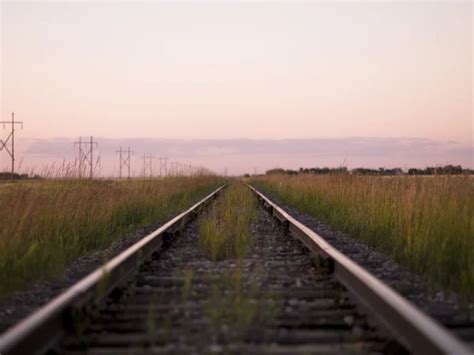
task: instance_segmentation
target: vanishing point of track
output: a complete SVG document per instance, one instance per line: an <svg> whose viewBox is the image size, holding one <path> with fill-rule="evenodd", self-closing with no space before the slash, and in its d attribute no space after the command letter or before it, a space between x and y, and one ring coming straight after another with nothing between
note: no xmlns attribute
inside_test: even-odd
<svg viewBox="0 0 474 355"><path fill-rule="evenodd" d="M255 228L256 239L254 250L241 261L244 283L250 275L257 275L259 287L269 292L268 297L278 308L273 321L252 330L239 339L212 339L216 332L206 318L205 309L214 306L209 300L214 290L209 286L210 277L218 276L222 269L236 267L232 260L218 264L208 261L198 247L198 233L195 217L206 208L224 187L219 188L186 211L171 220L74 285L5 333L0 338L0 354L68 353L73 354L187 353L257 353L261 354L316 353L392 353L403 351L419 354L471 354L470 350L446 329L420 311L408 301L334 248L313 231L295 219L257 190L249 186L267 212L259 211L260 222ZM183 299L182 289L187 280L182 270L191 270L193 275L188 286L192 292L190 298ZM79 322L84 324L80 337L73 325ZM150 304L154 305L152 309L153 317L150 325ZM153 340L150 344L150 328ZM225 348L219 345L224 340Z"/></svg>

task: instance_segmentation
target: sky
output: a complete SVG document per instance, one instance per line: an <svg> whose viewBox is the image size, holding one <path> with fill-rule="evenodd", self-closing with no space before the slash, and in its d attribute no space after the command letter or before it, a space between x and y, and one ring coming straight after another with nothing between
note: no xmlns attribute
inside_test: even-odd
<svg viewBox="0 0 474 355"><path fill-rule="evenodd" d="M351 138L361 137L392 142L397 139L418 139L459 146L464 155L450 155L447 162L472 164L473 120L473 33L472 29L473 7L471 2L239 2L210 3L198 2L39 2L3 1L1 5L1 78L0 111L2 119L9 119L12 110L25 126L18 134L27 142L92 135L125 143L132 139L199 141L249 139L264 142L270 140L329 140L341 143L350 157ZM412 164L445 163L434 156L423 156ZM303 152L291 156L288 165L305 164ZM29 147L22 147L23 158L34 164ZM334 149L334 164L344 157L341 149ZM50 158L58 159L66 148L60 148ZM387 157L381 149L378 162L385 163ZM277 154L270 144L266 154ZM0 168L6 158L0 152ZM235 171L251 169L250 164ZM366 160L369 165L378 161Z"/></svg>
<svg viewBox="0 0 474 355"><path fill-rule="evenodd" d="M159 174L159 157L167 157L169 163L176 162L198 166L204 166L219 174L227 173L233 175L261 173L273 168L299 169L301 167L345 166L351 169L361 167L377 168L382 167L387 168L400 167L406 171L413 167L435 166L451 164L460 164L466 168L472 165L473 148L454 142L441 142L427 139L398 137L392 138L356 137L348 138L302 139L268 140L260 139L233 139L187 140L144 138L117 139L100 137L98 147L94 149L94 165L98 176L119 176L117 148L121 146L125 150L130 146L133 151L131 158L131 176L141 176L143 166L143 154L154 155L154 174ZM19 164L21 171L44 175L55 171L63 165L68 166L75 160L76 152L72 143L78 139L57 138L55 139L40 139L22 140Z"/></svg>

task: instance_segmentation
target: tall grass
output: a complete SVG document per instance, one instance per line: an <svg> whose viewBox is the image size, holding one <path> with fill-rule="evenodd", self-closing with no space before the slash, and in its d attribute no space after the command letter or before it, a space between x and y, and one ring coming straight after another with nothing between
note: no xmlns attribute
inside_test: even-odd
<svg viewBox="0 0 474 355"><path fill-rule="evenodd" d="M77 257L108 246L129 231L153 222L162 221L186 207L218 186L222 181L215 177L204 177L182 178L177 177L153 180L103 181L98 180L40 181L33 181L0 185L0 298L14 291L21 289L29 282L58 275Z"/></svg>
<svg viewBox="0 0 474 355"><path fill-rule="evenodd" d="M254 180L254 184L266 191L272 193L284 202L297 208L303 212L316 216L329 224L386 252L414 271L426 276L436 284L456 291L469 300L474 300L474 180L468 176L407 177L377 177L342 175L325 176L303 175L301 176L277 176L265 177Z"/></svg>
<svg viewBox="0 0 474 355"><path fill-rule="evenodd" d="M227 188L222 195L212 207L210 211L200 222L200 244L212 260L219 260L232 257L237 258L241 258L252 244L252 240L250 234L250 223L256 218L256 201L249 189L241 183L234 183Z"/></svg>

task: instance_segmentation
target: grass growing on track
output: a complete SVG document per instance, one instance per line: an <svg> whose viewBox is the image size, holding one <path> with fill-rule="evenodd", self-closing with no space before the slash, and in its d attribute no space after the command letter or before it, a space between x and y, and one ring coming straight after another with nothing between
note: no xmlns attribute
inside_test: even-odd
<svg viewBox="0 0 474 355"><path fill-rule="evenodd" d="M341 175L325 176L303 175L301 176L272 176L255 179L253 183L264 191L271 193L283 202L311 215L318 217L329 224L386 252L414 271L426 276L437 284L456 291L469 301L474 300L474 179L467 176L409 177L376 177Z"/></svg>
<svg viewBox="0 0 474 355"><path fill-rule="evenodd" d="M254 239L250 229L252 224L257 218L257 200L247 186L238 182L230 185L216 201L208 213L200 219L200 245L212 261L222 263L223 271L220 275L210 275L214 278L211 282L212 292L206 307L206 314L210 322L213 342L222 341L226 344L234 341L243 341L249 332L271 322L276 311L275 303L270 294L266 294L261 291L257 282L257 277L260 273L254 271L249 279L245 279L242 268L242 261L254 245ZM232 259L237 262L228 269L229 265L225 259Z"/></svg>
<svg viewBox="0 0 474 355"><path fill-rule="evenodd" d="M106 247L126 233L139 227L159 221L163 221L187 207L214 189L223 181L219 178L202 176L202 177L179 177L156 180L101 181L72 180L66 181L51 180L8 184L0 184L0 285L0 298L26 286L29 282L58 275L77 257Z"/></svg>
<svg viewBox="0 0 474 355"><path fill-rule="evenodd" d="M212 260L219 260L227 258L241 258L251 245L252 241L250 233L250 224L256 218L257 202L249 189L241 183L234 183L228 187L212 207L210 211L200 222L200 245L207 253Z"/></svg>

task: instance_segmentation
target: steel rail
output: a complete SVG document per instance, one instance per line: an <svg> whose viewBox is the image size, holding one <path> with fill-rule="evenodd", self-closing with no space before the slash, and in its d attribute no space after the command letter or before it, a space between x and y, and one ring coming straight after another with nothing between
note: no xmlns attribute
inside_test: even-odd
<svg viewBox="0 0 474 355"><path fill-rule="evenodd" d="M312 251L331 264L335 276L356 298L359 302L373 313L376 319L391 332L402 345L415 354L441 354L472 355L472 351L462 342L436 321L422 312L413 304L387 285L333 247L315 232L294 218L280 207L252 186L248 185L258 198L272 213L279 221L285 224L291 234L298 238Z"/></svg>
<svg viewBox="0 0 474 355"><path fill-rule="evenodd" d="M197 214L200 209L223 189L225 184L182 213L172 219L128 248L101 267L88 275L49 302L0 336L0 355L13 354L40 354L44 352L60 339L66 329L70 326L73 319L74 311L91 301L98 303L117 286L125 281L138 271L139 264L159 248L162 242L162 236L168 233L173 233L180 229Z"/></svg>

